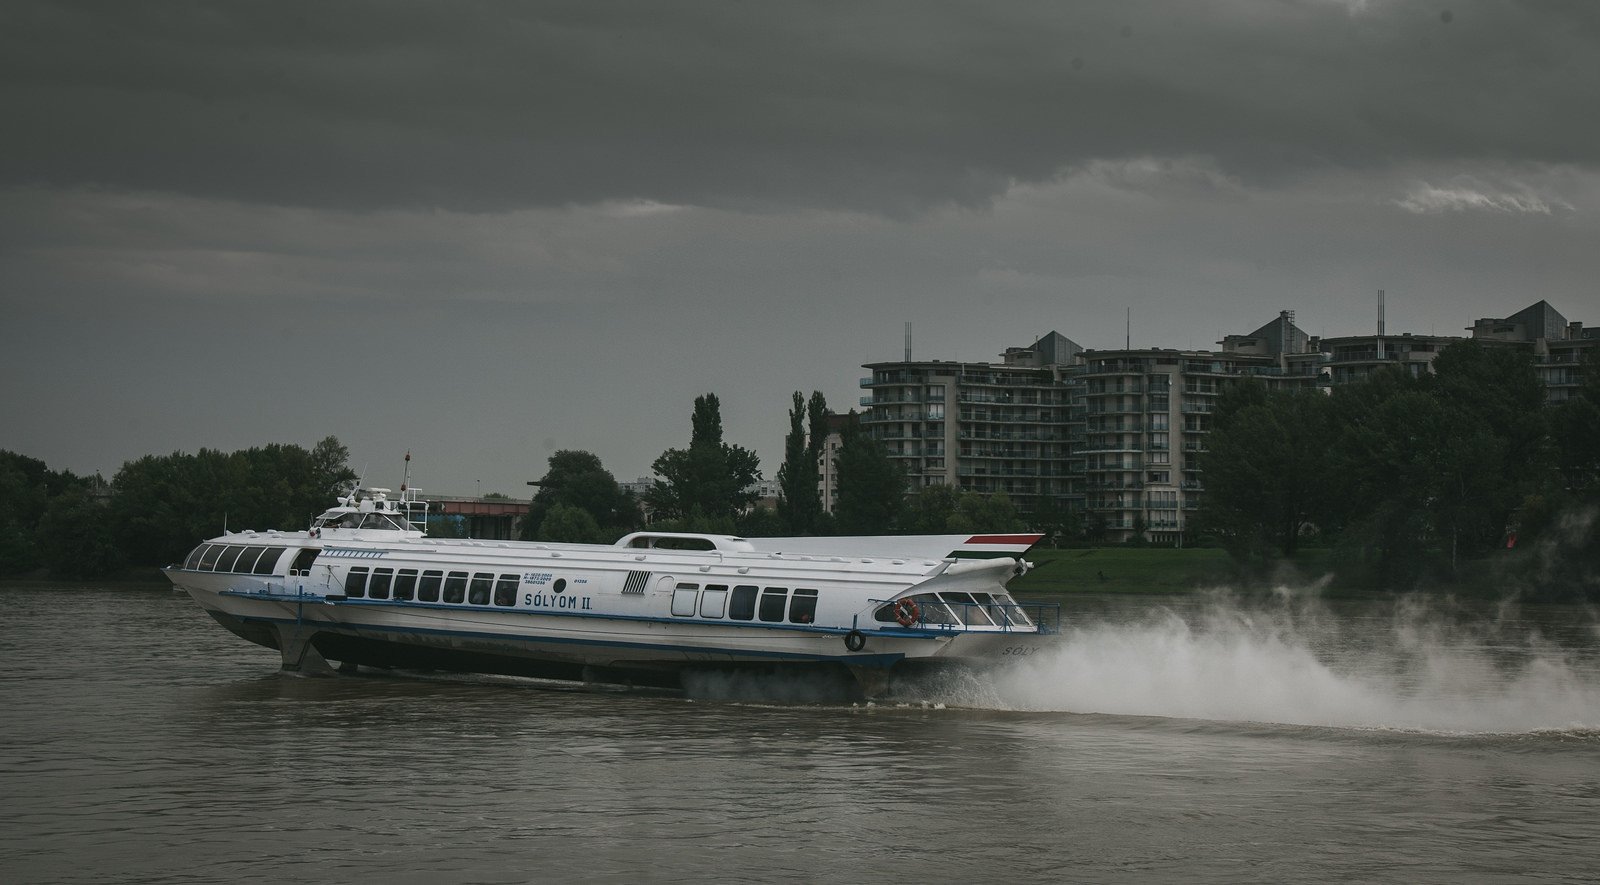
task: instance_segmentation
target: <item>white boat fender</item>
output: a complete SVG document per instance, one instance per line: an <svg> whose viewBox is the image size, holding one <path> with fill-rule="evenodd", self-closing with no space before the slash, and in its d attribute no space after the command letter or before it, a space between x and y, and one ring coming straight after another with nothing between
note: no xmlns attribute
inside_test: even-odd
<svg viewBox="0 0 1600 885"><path fill-rule="evenodd" d="M866 638L864 634L858 630L853 629L845 635L844 642L847 649L852 652L860 652L864 647L866 642Z"/></svg>

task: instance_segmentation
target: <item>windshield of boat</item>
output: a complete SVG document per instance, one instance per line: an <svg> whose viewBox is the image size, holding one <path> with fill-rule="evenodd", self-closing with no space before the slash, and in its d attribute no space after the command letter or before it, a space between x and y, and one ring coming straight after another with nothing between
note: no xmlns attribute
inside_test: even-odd
<svg viewBox="0 0 1600 885"><path fill-rule="evenodd" d="M318 518L314 524L313 528L351 528L397 530L403 530L407 528L397 518L389 514L375 512L369 513L330 511Z"/></svg>

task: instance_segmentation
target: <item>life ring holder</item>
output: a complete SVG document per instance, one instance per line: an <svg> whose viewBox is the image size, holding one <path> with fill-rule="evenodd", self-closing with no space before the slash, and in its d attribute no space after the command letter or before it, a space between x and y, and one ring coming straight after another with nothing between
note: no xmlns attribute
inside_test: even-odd
<svg viewBox="0 0 1600 885"><path fill-rule="evenodd" d="M860 630L853 629L844 636L844 643L847 649L852 652L858 652L862 650L866 643L866 637Z"/></svg>
<svg viewBox="0 0 1600 885"><path fill-rule="evenodd" d="M903 627L909 627L918 622L920 615L920 608L914 600L909 598L903 598L896 603L893 611L896 622Z"/></svg>

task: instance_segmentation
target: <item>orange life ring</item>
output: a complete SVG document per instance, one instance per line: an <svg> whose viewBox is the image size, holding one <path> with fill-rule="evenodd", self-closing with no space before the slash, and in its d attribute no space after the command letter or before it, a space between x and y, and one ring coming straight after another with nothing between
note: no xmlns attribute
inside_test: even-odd
<svg viewBox="0 0 1600 885"><path fill-rule="evenodd" d="M909 598L903 598L895 605L894 612L895 620L903 627L910 627L919 620L920 614L919 607L915 601Z"/></svg>

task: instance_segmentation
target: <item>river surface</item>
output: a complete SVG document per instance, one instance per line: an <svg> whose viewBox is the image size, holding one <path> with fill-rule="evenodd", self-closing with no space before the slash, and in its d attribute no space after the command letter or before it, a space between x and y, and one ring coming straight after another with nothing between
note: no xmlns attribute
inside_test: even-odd
<svg viewBox="0 0 1600 885"><path fill-rule="evenodd" d="M1600 675L1594 619L1578 609L1503 612L1484 618L1373 605L1141 598L1071 600L1062 647L995 676L907 687L902 703L794 703L785 685L702 685L696 697L566 688L524 679L369 676L311 679L279 676L277 654L228 635L186 599L169 592L0 588L0 882L776 882L1594 882L1600 870Z"/></svg>

